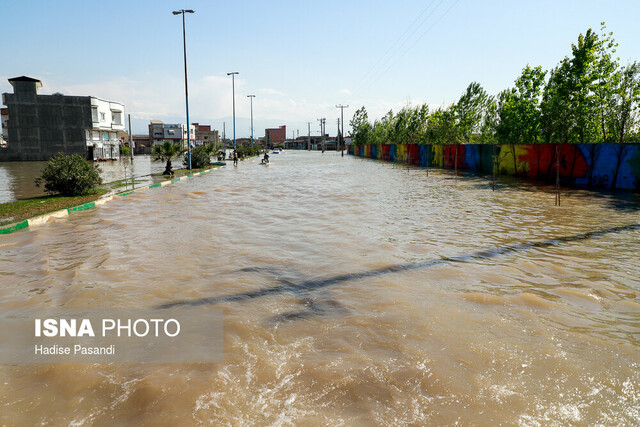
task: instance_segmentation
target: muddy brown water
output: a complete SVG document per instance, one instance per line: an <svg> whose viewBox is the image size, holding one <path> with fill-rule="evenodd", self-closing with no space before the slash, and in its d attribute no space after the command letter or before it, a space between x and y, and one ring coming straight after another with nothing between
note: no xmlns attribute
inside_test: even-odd
<svg viewBox="0 0 640 427"><path fill-rule="evenodd" d="M489 181L476 177L453 178L452 172L413 168L337 155L288 151L273 157L266 168L251 160L166 187L145 190L40 227L0 237L0 305L35 313L42 308L142 308L203 302L224 311L224 362L217 364L124 365L120 364L0 365L0 423L12 425L119 425L123 424L226 425L635 425L640 418L640 218L637 201L580 191L565 192L562 207L555 207L551 188L514 182L491 191Z"/></svg>
<svg viewBox="0 0 640 427"><path fill-rule="evenodd" d="M45 195L43 186L39 187L35 186L35 179L41 175L41 170L46 166L47 162L0 162L0 203L4 203L27 198L37 197ZM133 175L136 182L136 187L154 182L150 174L164 171L164 164L160 162L153 162L150 155L139 155L134 157L133 166L128 158L124 158L114 161L99 162L100 174L104 183L128 179ZM182 168L182 162L179 158L173 161L174 168Z"/></svg>

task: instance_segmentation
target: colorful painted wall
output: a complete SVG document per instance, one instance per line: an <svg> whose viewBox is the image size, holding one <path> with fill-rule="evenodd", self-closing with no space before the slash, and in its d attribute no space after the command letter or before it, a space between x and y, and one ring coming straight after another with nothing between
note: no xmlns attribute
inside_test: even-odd
<svg viewBox="0 0 640 427"><path fill-rule="evenodd" d="M496 165L500 174L516 175L549 182L555 182L556 170L556 150L559 155L561 180L563 184L598 189L607 189L640 190L640 144L561 144L557 146L552 144L512 145L495 145ZM494 147L490 145L472 144L464 145L351 145L348 150L351 155L394 162L403 162L415 165L453 169L457 163L458 169L491 174Z"/></svg>

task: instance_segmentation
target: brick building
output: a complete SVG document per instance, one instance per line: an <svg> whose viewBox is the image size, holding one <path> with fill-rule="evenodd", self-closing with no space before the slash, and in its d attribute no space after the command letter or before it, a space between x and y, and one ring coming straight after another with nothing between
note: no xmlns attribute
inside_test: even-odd
<svg viewBox="0 0 640 427"><path fill-rule="evenodd" d="M265 129L265 136L263 140L267 147L271 147L277 144L283 143L286 139L286 124L277 128Z"/></svg>
<svg viewBox="0 0 640 427"><path fill-rule="evenodd" d="M219 134L218 130L212 130L210 125L201 125L198 123L191 124L195 127L195 139L196 145L207 144L214 143L212 144L217 144L220 142L219 138Z"/></svg>

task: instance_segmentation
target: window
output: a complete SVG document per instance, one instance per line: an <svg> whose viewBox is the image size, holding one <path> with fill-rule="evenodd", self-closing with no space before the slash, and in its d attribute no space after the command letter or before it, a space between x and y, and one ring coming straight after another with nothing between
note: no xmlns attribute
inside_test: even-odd
<svg viewBox="0 0 640 427"><path fill-rule="evenodd" d="M103 132L102 137L103 135L103 141L109 141L109 133L107 132Z"/></svg>
<svg viewBox="0 0 640 427"><path fill-rule="evenodd" d="M93 107L91 108L92 112L92 122L98 122L98 111L97 107Z"/></svg>
<svg viewBox="0 0 640 427"><path fill-rule="evenodd" d="M104 112L101 112L100 115L100 121L104 121L106 120L106 116Z"/></svg>
<svg viewBox="0 0 640 427"><path fill-rule="evenodd" d="M112 124L121 125L122 123L122 113L118 111L113 111L112 109Z"/></svg>

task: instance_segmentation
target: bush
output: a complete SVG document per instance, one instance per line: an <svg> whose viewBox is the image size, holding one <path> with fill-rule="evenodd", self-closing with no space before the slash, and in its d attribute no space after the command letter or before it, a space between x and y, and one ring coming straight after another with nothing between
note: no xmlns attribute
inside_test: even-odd
<svg viewBox="0 0 640 427"><path fill-rule="evenodd" d="M191 165L193 169L199 169L204 168L209 166L211 153L212 153L214 148L212 144L206 144L197 146L191 149ZM186 153L184 157L184 164L188 167L188 153Z"/></svg>
<svg viewBox="0 0 640 427"><path fill-rule="evenodd" d="M44 183L44 188L47 193L68 196L84 195L102 183L99 166L86 160L77 154L67 155L61 153L50 159L38 178L34 181L37 187Z"/></svg>
<svg viewBox="0 0 640 427"><path fill-rule="evenodd" d="M262 147L257 144L253 144L255 145L248 145L238 146L237 148L238 156L242 158L244 157L248 157L255 156L259 155L262 148Z"/></svg>

